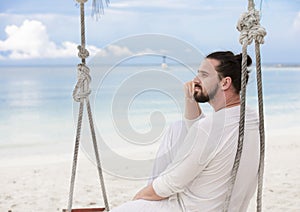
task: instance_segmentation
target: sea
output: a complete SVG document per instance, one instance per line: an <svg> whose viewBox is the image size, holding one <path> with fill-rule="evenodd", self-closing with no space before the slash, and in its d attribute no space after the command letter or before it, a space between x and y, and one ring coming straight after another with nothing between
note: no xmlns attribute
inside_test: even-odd
<svg viewBox="0 0 300 212"><path fill-rule="evenodd" d="M163 67L159 64L142 65L138 64L130 65L126 64L112 67L90 68L91 80L91 86L90 102L93 121L98 138L103 140L112 148L133 148L138 147L146 149L156 145L158 139L170 123L181 119L184 111L184 102L183 83L195 78L196 70L176 64ZM73 90L77 82L77 66L58 66L50 65L48 66L16 66L0 67L0 159L23 155L54 153L72 153L77 125L79 103L73 100ZM300 66L292 65L288 66L280 65L266 65L262 67L264 108L266 135L287 133L292 134L300 130L300 100L299 96L300 90ZM251 73L247 87L247 106L258 109L257 96L256 72L254 67ZM82 139L91 140L90 135L88 114L85 107L83 115ZM211 113L211 108L207 103L202 105L204 112Z"/></svg>

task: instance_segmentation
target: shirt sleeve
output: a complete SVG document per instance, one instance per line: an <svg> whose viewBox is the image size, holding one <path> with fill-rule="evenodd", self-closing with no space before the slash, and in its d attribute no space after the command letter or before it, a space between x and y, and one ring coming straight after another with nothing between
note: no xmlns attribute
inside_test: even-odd
<svg viewBox="0 0 300 212"><path fill-rule="evenodd" d="M168 197L176 193L184 191L185 186L189 183L202 172L205 167L203 163L199 163L199 159L202 153L205 148L208 137L208 134L204 130L193 125L189 131L180 150L177 154L174 160L161 175L154 180L152 185L157 195L164 197Z"/></svg>
<svg viewBox="0 0 300 212"><path fill-rule="evenodd" d="M187 128L189 130L194 123L205 117L205 114L202 112L197 118L193 119L188 119L184 117L184 121Z"/></svg>

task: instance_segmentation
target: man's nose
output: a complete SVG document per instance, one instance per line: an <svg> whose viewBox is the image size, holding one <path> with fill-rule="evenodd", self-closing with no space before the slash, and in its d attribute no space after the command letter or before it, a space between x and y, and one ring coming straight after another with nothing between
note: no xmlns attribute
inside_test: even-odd
<svg viewBox="0 0 300 212"><path fill-rule="evenodd" d="M193 80L194 83L201 83L201 81L199 77L199 76L196 75L194 79Z"/></svg>

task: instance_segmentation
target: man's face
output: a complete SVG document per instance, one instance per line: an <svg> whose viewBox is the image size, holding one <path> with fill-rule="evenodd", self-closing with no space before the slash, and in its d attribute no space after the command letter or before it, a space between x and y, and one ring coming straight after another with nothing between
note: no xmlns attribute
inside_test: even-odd
<svg viewBox="0 0 300 212"><path fill-rule="evenodd" d="M196 101L201 103L208 102L214 98L219 89L219 85L220 79L219 79L217 71L216 72L215 67L219 65L219 61L218 61L214 59L205 59L200 66L198 71L198 75L194 78L193 83L194 81L194 97Z"/></svg>

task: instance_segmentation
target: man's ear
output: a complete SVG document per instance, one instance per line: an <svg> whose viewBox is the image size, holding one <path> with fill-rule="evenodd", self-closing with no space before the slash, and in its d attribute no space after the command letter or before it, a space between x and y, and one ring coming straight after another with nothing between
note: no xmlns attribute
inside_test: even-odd
<svg viewBox="0 0 300 212"><path fill-rule="evenodd" d="M221 89L223 90L227 90L231 87L232 83L232 79L229 77L224 77L221 81Z"/></svg>

